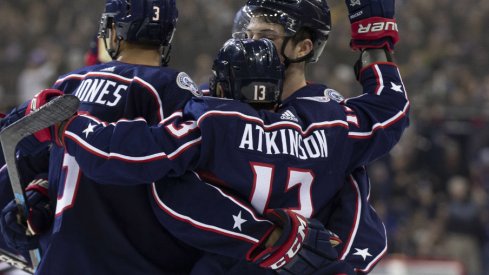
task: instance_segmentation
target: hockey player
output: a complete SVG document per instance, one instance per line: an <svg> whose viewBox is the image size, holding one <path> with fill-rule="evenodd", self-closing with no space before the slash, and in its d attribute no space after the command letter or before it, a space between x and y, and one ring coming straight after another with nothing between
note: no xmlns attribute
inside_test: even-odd
<svg viewBox="0 0 489 275"><path fill-rule="evenodd" d="M55 215L54 226L46 234L49 238L49 244L43 248L42 260L36 274L181 274L189 271L199 252L170 236L154 217L150 206L148 188L144 186L128 186L100 185L83 174L75 161L60 148L53 146L50 152L49 167L49 194L51 198ZM136 1L108 0L101 20L100 33L107 43L106 47L114 61L103 64L81 68L59 78L53 86L65 93L77 95L81 101L80 111L108 121L115 121L122 118L132 119L143 116L149 123L156 123L182 106L189 99L198 94L197 88L187 74L165 67L169 57L170 42L174 32L178 14L174 0ZM39 95L35 102L40 105L54 95L48 92ZM39 141L50 140L50 131L37 134Z"/></svg>
<svg viewBox="0 0 489 275"><path fill-rule="evenodd" d="M249 0L244 10L249 14L244 16L248 21L253 17L251 25L247 26L241 36L253 38L266 37L273 39L277 47L281 49L285 60L291 63L286 71L286 76L284 85L285 99L287 94L306 93L310 95L323 95L323 90L337 95L336 98L343 99L340 95L326 87L317 89L318 85L306 83L305 72L306 63L315 62L326 42L324 34L329 34L330 18L319 20L317 16L325 13L319 8L326 3L319 4L314 1L300 1L296 4L286 1ZM326 227L337 233L344 242L337 247L341 259L346 260L355 266L356 271L360 273L368 273L385 254L387 250L387 238L384 225L368 201L370 194L370 183L365 167L357 167L345 178L345 183L329 208L324 208L318 216ZM352 24L352 33L351 48L362 52L361 66L356 65L357 69L375 62L390 61L390 56L395 44L398 40L397 28L394 18L394 0L370 1L353 1L345 0L349 13L349 17ZM286 52L286 48L303 39L301 28L307 28L314 46L310 57L297 58ZM277 27L286 31L280 30L279 35L268 30ZM350 122L355 127L355 116L349 116ZM373 32L372 26L385 26ZM262 25L263 21L276 24ZM366 27L362 30L358 28L362 25ZM368 26L370 32L364 32Z"/></svg>
<svg viewBox="0 0 489 275"><path fill-rule="evenodd" d="M249 1L237 14L233 28L233 36L255 38L266 37L272 39L283 55L283 59L290 63L286 70L284 89L293 95L296 93L320 96L327 92L331 93L336 98L341 100L342 96L335 91L319 85L306 82L305 69L306 63L311 63L318 58L326 42L330 27L329 12L325 1L299 1L295 3L288 1ZM337 248L341 259L345 259L355 266L356 271L360 273L368 273L385 254L387 250L387 239L384 225L368 201L370 194L370 184L366 169L364 166L355 168L347 177L341 190L330 205L321 211L318 216L327 228L338 234L343 241ZM397 40L397 27L393 18L394 14L394 1L345 1L349 11L352 24L352 48L363 51L363 67L372 62L386 61ZM314 43L312 56L297 58L285 52L287 47L294 45L300 45L296 42L307 39ZM358 27L360 22L369 27L373 24L386 26L386 30L380 30L375 33L366 33L361 36ZM354 126L354 116L348 116ZM259 21L271 23L263 26ZM388 52L374 50L386 48ZM309 33L309 37L303 37L305 33ZM283 96L286 102L288 96ZM253 24L248 26L251 19ZM278 28L279 32L273 32Z"/></svg>

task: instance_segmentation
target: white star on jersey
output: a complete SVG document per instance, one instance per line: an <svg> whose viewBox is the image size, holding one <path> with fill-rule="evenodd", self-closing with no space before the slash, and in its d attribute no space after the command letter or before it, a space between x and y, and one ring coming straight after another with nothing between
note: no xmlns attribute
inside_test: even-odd
<svg viewBox="0 0 489 275"><path fill-rule="evenodd" d="M87 139L88 137L88 135L93 132L94 132L94 128L98 125L92 125L90 122L86 129L81 132L84 133L85 133L86 137Z"/></svg>
<svg viewBox="0 0 489 275"><path fill-rule="evenodd" d="M242 232L241 225L247 221L247 220L241 218L241 210L237 216L233 215L234 222L233 229L238 228L240 232L241 230Z"/></svg>
<svg viewBox="0 0 489 275"><path fill-rule="evenodd" d="M402 89L402 85L396 85L395 83L391 82L391 89L394 91L402 93L403 92Z"/></svg>
<svg viewBox="0 0 489 275"><path fill-rule="evenodd" d="M368 256L373 256L368 252L368 248L362 249L355 248L356 252L352 255L357 255L361 256L365 261Z"/></svg>

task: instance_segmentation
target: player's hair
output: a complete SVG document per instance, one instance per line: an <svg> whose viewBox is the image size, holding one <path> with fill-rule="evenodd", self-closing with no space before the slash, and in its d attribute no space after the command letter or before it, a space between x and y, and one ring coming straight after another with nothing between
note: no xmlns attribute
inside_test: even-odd
<svg viewBox="0 0 489 275"><path fill-rule="evenodd" d="M329 37L329 33L331 29L331 19L330 10L327 4L326 0L248 0L246 6L248 7L247 11L250 13L249 17L259 17L266 22L279 24L283 26L287 36L291 38L304 32L308 34L313 43L313 49L311 53L300 59L288 61L293 62L316 62L323 51ZM293 41L296 42L302 41L296 37ZM284 48L287 41L288 40L284 40Z"/></svg>
<svg viewBox="0 0 489 275"><path fill-rule="evenodd" d="M221 96L227 98L235 99L261 107L273 105L279 102L281 97L284 74L284 68L281 62L278 54L272 41L268 39L250 40L252 39L229 39L220 50L213 64L212 70L214 74L210 82L210 87L211 93L215 94L218 84L222 90Z"/></svg>
<svg viewBox="0 0 489 275"><path fill-rule="evenodd" d="M105 10L102 16L99 29L99 37L106 39L109 38L109 32L114 24L118 44L116 49L107 49L113 60L119 55L119 42L122 40L141 45L145 47L160 47L164 48L163 52L166 59L169 59L169 54L171 42L175 30L178 17L178 9L177 11L175 0L138 0L134 1L128 0L107 0Z"/></svg>

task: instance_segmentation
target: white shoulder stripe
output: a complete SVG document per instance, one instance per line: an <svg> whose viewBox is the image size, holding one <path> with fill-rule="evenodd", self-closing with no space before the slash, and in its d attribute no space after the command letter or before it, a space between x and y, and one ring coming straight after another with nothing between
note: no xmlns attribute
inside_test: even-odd
<svg viewBox="0 0 489 275"><path fill-rule="evenodd" d="M167 158L172 159L173 158L193 145L201 141L201 136L184 144L177 148L175 151L168 154L164 152L161 152L149 155L141 156L130 156L117 153L113 152L106 152L100 149L93 146L87 142L81 137L74 133L69 131L66 131L64 136L69 137L77 143L81 145L83 148L91 153L107 159L115 158L130 162L144 162Z"/></svg>
<svg viewBox="0 0 489 275"><path fill-rule="evenodd" d="M174 216L189 223L202 228L205 228L206 230L218 232L224 235L234 236L241 239L245 239L253 243L258 243L259 240L250 236L236 232L231 231L215 226L200 222L190 217L176 212L165 204L157 195L152 196L156 199L156 201L160 208ZM157 194L157 191L153 182L152 186L152 190L153 194Z"/></svg>
<svg viewBox="0 0 489 275"><path fill-rule="evenodd" d="M375 94L378 95L380 95L382 92L384 88L384 85L383 76L380 69L378 65L374 65L374 69L376 77L377 77L378 85L377 89L375 90Z"/></svg>

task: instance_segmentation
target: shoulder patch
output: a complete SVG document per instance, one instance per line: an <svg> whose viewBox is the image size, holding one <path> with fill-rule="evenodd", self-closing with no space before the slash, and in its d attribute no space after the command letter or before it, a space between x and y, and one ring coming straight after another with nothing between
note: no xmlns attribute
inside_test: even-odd
<svg viewBox="0 0 489 275"><path fill-rule="evenodd" d="M328 88L324 90L324 96L329 98L339 103L345 100L344 99L344 98L340 93L333 89Z"/></svg>
<svg viewBox="0 0 489 275"><path fill-rule="evenodd" d="M198 89L198 87L194 81L190 78L187 73L183 72L181 72L177 75L176 80L176 82L178 86L182 89L190 91L192 94L198 97L202 96L202 92Z"/></svg>

